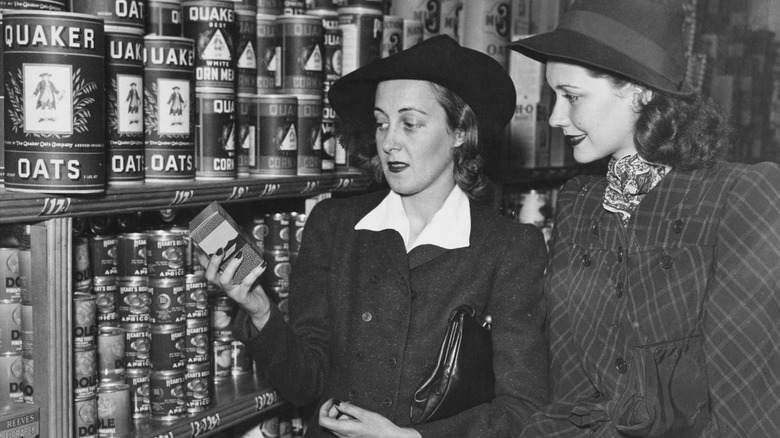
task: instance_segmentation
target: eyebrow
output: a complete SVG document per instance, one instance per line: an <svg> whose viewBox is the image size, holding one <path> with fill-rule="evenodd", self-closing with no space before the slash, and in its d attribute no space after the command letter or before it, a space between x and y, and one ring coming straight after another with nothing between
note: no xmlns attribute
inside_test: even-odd
<svg viewBox="0 0 780 438"><path fill-rule="evenodd" d="M428 113L418 108L412 107L405 107L398 110L398 114L408 111L414 111L425 115L429 115ZM374 111L377 111L383 113L381 114L386 114L385 111L378 107L374 107Z"/></svg>
<svg viewBox="0 0 780 438"><path fill-rule="evenodd" d="M580 88L574 85L568 84L560 84L553 87L553 88L557 90L561 90L566 91L566 89L570 89L579 90Z"/></svg>

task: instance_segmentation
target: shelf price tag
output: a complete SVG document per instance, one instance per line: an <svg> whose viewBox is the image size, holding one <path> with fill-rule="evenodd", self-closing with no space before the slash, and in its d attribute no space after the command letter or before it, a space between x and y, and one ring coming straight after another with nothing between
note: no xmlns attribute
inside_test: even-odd
<svg viewBox="0 0 780 438"><path fill-rule="evenodd" d="M304 194L309 193L314 191L319 185L319 181L306 181L306 185L305 188L299 193Z"/></svg>
<svg viewBox="0 0 780 438"><path fill-rule="evenodd" d="M43 207L39 216L49 216L67 213L71 205L71 198L63 198L59 197L57 198L45 198Z"/></svg>
<svg viewBox="0 0 780 438"><path fill-rule="evenodd" d="M278 184L275 183L271 184L265 184L263 189L261 193L260 192L259 197L271 196L275 194L280 191L281 185L282 184Z"/></svg>
<svg viewBox="0 0 780 438"><path fill-rule="evenodd" d="M274 391L270 391L265 393L264 393L255 397L257 410L258 412L278 402L279 399L277 393Z"/></svg>
<svg viewBox="0 0 780 438"><path fill-rule="evenodd" d="M339 180L335 188L335 190L344 189L348 188L353 182L353 178L339 178Z"/></svg>
<svg viewBox="0 0 780 438"><path fill-rule="evenodd" d="M171 206L183 204L189 202L193 199L194 195L194 190L179 190L175 192L173 200L168 204Z"/></svg>
<svg viewBox="0 0 780 438"><path fill-rule="evenodd" d="M198 420L194 421L190 423L192 431L191 437L195 437L200 436L208 432L215 430L220 424L220 417L218 413L212 415L208 415Z"/></svg>
<svg viewBox="0 0 780 438"><path fill-rule="evenodd" d="M233 186L231 193L227 199L228 201L241 199L249 193L250 187L248 186Z"/></svg>

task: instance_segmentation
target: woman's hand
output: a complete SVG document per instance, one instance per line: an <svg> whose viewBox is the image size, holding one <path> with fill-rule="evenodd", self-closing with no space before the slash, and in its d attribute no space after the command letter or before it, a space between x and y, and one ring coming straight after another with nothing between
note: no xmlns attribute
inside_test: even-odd
<svg viewBox="0 0 780 438"><path fill-rule="evenodd" d="M319 424L332 432L340 438L384 438L388 437L409 438L422 438L416 430L408 428L401 428L397 426L384 416L361 408L348 403L329 399L321 407L319 411Z"/></svg>
<svg viewBox="0 0 780 438"><path fill-rule="evenodd" d="M197 247L197 253L200 264L205 267L205 278L222 289L231 298L245 310L258 330L262 330L270 315L271 303L261 286L251 287L265 270L265 266L258 265L238 284L233 284L233 277L242 260L241 253L229 261L224 270L220 274L219 270L224 254L221 249L210 258L201 250Z"/></svg>

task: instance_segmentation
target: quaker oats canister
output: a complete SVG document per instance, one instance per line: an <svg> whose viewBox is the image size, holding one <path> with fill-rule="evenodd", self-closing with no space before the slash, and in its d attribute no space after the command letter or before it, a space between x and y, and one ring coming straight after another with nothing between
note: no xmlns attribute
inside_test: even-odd
<svg viewBox="0 0 780 438"><path fill-rule="evenodd" d="M256 14L256 58L257 62L256 81L257 92L262 93L271 93L275 90L281 87L281 71L279 65L281 61L281 36L276 25L276 16L260 13Z"/></svg>
<svg viewBox="0 0 780 438"><path fill-rule="evenodd" d="M297 175L316 175L322 173L322 102L321 93L309 95L297 95L298 129Z"/></svg>
<svg viewBox="0 0 780 438"><path fill-rule="evenodd" d="M241 177L249 175L249 157L256 155L257 148L256 120L256 113L255 96L251 94L237 93L236 100L236 128L237 132L236 157L237 176Z"/></svg>
<svg viewBox="0 0 780 438"><path fill-rule="evenodd" d="M103 19L106 26L115 26L130 27L143 30L145 22L145 15L144 0L78 0L70 2L72 12L95 15Z"/></svg>
<svg viewBox="0 0 780 438"><path fill-rule="evenodd" d="M194 40L196 45L195 72L196 87L210 87L227 89L235 91L236 76L237 72L235 56L238 32L233 2L205 0L189 0L182 3L183 20L183 36Z"/></svg>
<svg viewBox="0 0 780 438"><path fill-rule="evenodd" d="M237 63L237 86L236 91L239 93L248 93L253 94L257 92L257 63L255 46L257 38L257 22L255 8L245 5L239 6L236 2L235 9L238 32Z"/></svg>
<svg viewBox="0 0 780 438"><path fill-rule="evenodd" d="M257 156L249 156L249 173L257 175L297 175L297 150L298 146L297 133L297 100L295 96L276 94L258 96L256 109L257 121L256 125L259 132Z"/></svg>
<svg viewBox="0 0 780 438"><path fill-rule="evenodd" d="M282 81L282 92L286 94L305 94L322 93L323 85L323 23L321 18L317 16L301 15L283 15L276 18L277 25L280 30L282 45L282 69L281 73Z"/></svg>
<svg viewBox="0 0 780 438"><path fill-rule="evenodd" d="M6 10L19 9L49 11L66 11L70 2L64 0L31 0L27 1L13 0L0 0L0 9Z"/></svg>
<svg viewBox="0 0 780 438"><path fill-rule="evenodd" d="M236 94L234 90L220 89L196 89L196 110L197 114L196 131L196 179L210 180L235 179L236 175L236 116L235 112Z"/></svg>
<svg viewBox="0 0 780 438"><path fill-rule="evenodd" d="M182 37L181 0L147 0L146 5L147 8L146 13L146 35L153 35Z"/></svg>
<svg viewBox="0 0 780 438"><path fill-rule="evenodd" d="M14 10L3 13L3 54L5 97L4 131L5 167L5 187L10 190L61 193L102 193L105 189L106 178L105 115L105 44L103 19L89 15L60 12Z"/></svg>

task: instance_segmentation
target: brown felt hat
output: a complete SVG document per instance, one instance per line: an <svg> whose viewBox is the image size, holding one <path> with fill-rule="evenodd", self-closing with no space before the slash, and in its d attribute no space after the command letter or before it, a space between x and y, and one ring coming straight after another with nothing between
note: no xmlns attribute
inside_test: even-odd
<svg viewBox="0 0 780 438"><path fill-rule="evenodd" d="M688 95L692 93L690 85L685 82L687 64L683 34L685 15L681 0L575 0L571 7L561 18L555 31L533 36L510 43L510 48L545 64L550 57L604 70L627 78L639 84L676 95Z"/></svg>
<svg viewBox="0 0 780 438"><path fill-rule="evenodd" d="M338 79L331 87L328 94L330 104L342 119L364 120L373 113L376 86L379 82L398 79L425 80L444 86L456 94L468 104L477 116L482 130L498 131L508 123L514 114L516 95L514 84L503 66L486 54L461 46L449 36L441 35L426 40L408 49L364 66Z"/></svg>

